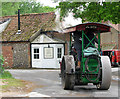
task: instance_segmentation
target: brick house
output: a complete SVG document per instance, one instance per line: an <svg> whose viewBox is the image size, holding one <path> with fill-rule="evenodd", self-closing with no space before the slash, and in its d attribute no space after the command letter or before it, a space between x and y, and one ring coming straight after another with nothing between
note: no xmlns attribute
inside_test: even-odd
<svg viewBox="0 0 120 99"><path fill-rule="evenodd" d="M6 28L1 34L2 41L1 39L2 47L2 54L5 60L4 64L6 68L32 68L30 67L39 68L59 68L59 62L62 58L63 55L68 53L68 48L67 50L68 45L69 35L67 34L58 33L55 29L56 24L55 21L56 16L54 12L50 12L52 13L31 14L20 15L20 23L21 33L18 33L18 16L16 15L12 16L8 16L2 17L2 19L1 21L9 18L11 20L9 24Z"/></svg>
<svg viewBox="0 0 120 99"><path fill-rule="evenodd" d="M105 33L101 34L101 45L103 50L108 50L115 49L119 49L120 51L120 24L113 24L108 21L109 22L104 22L102 23L107 24L111 26L112 26L111 31L110 33Z"/></svg>

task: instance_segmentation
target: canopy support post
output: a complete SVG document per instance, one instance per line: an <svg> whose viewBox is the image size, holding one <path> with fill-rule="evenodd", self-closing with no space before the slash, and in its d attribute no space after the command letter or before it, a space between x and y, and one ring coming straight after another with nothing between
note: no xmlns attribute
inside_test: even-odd
<svg viewBox="0 0 120 99"><path fill-rule="evenodd" d="M84 44L84 31L82 29L82 62L83 60L83 56Z"/></svg>
<svg viewBox="0 0 120 99"><path fill-rule="evenodd" d="M100 53L100 30L98 33L98 50Z"/></svg>

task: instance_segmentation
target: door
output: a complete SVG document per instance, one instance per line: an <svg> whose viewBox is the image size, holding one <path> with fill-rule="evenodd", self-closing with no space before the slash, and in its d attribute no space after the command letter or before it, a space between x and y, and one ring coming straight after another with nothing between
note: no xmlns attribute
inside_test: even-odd
<svg viewBox="0 0 120 99"><path fill-rule="evenodd" d="M62 60L62 58L64 54L64 48L63 44L59 44L58 46L57 44L56 52L56 56L57 62L56 67L59 68L60 68L60 63Z"/></svg>
<svg viewBox="0 0 120 99"><path fill-rule="evenodd" d="M40 68L40 61L41 63L40 58L40 46L34 46L36 47L32 47L32 67L35 68Z"/></svg>

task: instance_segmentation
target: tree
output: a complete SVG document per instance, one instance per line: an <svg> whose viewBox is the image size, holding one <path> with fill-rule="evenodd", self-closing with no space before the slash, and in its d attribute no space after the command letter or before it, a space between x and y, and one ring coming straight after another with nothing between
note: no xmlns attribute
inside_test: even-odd
<svg viewBox="0 0 120 99"><path fill-rule="evenodd" d="M2 16L14 15L17 14L18 9L20 9L20 13L22 14L31 13L41 13L52 12L56 9L55 8L46 6L42 6L41 4L31 0L30 2L3 2L2 5Z"/></svg>
<svg viewBox="0 0 120 99"><path fill-rule="evenodd" d="M3 2L2 5L2 16L11 15L15 15L16 12L19 7L19 3L17 2Z"/></svg>
<svg viewBox="0 0 120 99"><path fill-rule="evenodd" d="M61 19L66 16L67 16L68 13L71 12L73 13L75 18L81 18L83 22L87 21L94 22L100 22L104 20L104 21L108 21L108 20L115 24L116 24L120 23L120 3L118 2L61 2L60 1L59 6L56 7L59 9L60 9L60 13Z"/></svg>

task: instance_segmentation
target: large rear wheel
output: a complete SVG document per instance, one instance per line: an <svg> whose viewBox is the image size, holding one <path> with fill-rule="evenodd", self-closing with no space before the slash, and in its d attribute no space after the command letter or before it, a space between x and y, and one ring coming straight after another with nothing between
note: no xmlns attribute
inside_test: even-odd
<svg viewBox="0 0 120 99"><path fill-rule="evenodd" d="M61 71L61 77L62 85L63 89L68 90L73 90L74 89L75 81L75 77L74 70L75 72L74 67L74 60L73 56L67 56L69 55L65 56L64 56L62 60Z"/></svg>
<svg viewBox="0 0 120 99"><path fill-rule="evenodd" d="M101 74L100 78L101 76L100 80L101 78L101 83L100 83L96 85L97 87L97 89L102 90L108 90L110 86L111 82L111 65L110 60L108 56L101 56L101 62L102 66L101 70Z"/></svg>

